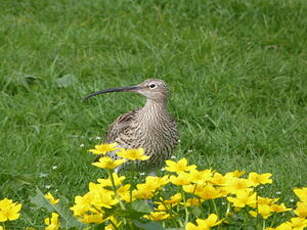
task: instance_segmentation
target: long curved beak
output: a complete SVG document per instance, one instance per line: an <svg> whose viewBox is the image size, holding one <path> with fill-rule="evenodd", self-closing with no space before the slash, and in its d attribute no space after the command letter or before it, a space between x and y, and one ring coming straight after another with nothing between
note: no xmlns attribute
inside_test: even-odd
<svg viewBox="0 0 307 230"><path fill-rule="evenodd" d="M141 87L139 86L129 86L125 87L111 88L95 92L85 97L84 100L86 100L92 97L102 94L114 92L136 92L136 91L141 89Z"/></svg>

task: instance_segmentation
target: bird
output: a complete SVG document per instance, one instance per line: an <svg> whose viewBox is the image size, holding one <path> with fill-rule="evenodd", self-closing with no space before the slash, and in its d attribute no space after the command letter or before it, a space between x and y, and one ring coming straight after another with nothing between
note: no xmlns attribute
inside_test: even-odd
<svg viewBox="0 0 307 230"><path fill-rule="evenodd" d="M163 165L164 161L170 158L178 142L179 136L176 125L175 119L169 114L167 106L169 91L165 81L158 79L148 79L137 85L114 88L111 88L95 92L85 97L86 100L92 97L102 94L116 92L134 92L142 95L146 97L146 102L144 106L128 112L121 115L109 126L106 137L106 143L117 143L119 147L127 149L143 148L146 155L150 157L149 160L143 161L138 161L133 165L137 165L138 170L151 171L157 169Z"/></svg>

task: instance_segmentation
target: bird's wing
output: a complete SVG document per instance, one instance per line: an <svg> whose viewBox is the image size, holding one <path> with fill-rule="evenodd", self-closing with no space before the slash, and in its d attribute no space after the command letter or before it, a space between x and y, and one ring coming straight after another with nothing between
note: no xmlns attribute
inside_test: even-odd
<svg viewBox="0 0 307 230"><path fill-rule="evenodd" d="M121 115L110 125L108 130L107 133L107 141L110 142L115 142L116 138L122 133L124 133L127 128L128 130L131 125L131 122L133 122L135 118L136 114L140 109L136 109L136 110L131 111Z"/></svg>

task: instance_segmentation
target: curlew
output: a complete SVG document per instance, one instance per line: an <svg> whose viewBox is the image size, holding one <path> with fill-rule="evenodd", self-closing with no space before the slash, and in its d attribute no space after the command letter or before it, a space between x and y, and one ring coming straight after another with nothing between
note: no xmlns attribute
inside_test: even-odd
<svg viewBox="0 0 307 230"><path fill-rule="evenodd" d="M126 113L119 116L109 127L106 141L109 143L116 142L121 148L144 148L146 155L151 157L147 161L137 162L137 167L146 170L153 170L161 166L165 160L169 158L177 143L178 137L175 120L170 115L167 109L168 89L166 84L164 81L156 79L148 79L138 85L107 89L90 94L85 99L102 94L114 92L136 92L146 97L146 102L143 107Z"/></svg>

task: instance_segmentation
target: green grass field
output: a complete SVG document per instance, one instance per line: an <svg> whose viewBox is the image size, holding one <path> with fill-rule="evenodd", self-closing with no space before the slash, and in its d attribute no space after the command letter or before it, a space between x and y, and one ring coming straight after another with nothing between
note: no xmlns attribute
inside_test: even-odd
<svg viewBox="0 0 307 230"><path fill-rule="evenodd" d="M169 105L170 110L178 122L181 137L181 141L175 153L177 157L185 157L202 168L212 168L224 172L237 169L251 171L273 173L274 184L266 194L274 196L279 191L284 202L291 204L288 198L294 196L290 188L307 185L307 19L307 5L305 0L217 0L213 1L157 0L92 0L68 1L0 0L0 199L6 197L27 203L37 187L44 192L50 191L59 196L64 196L72 201L74 196L86 192L88 181L94 181L102 172L90 165L93 158L86 150L101 142L96 137L104 137L108 125L120 114L143 105L145 99L135 94L111 94L97 97L86 103L81 98L96 90L112 87L136 84L148 78L160 78L167 82L172 93ZM24 215L28 216L15 227L42 225L42 214L24 206Z"/></svg>

